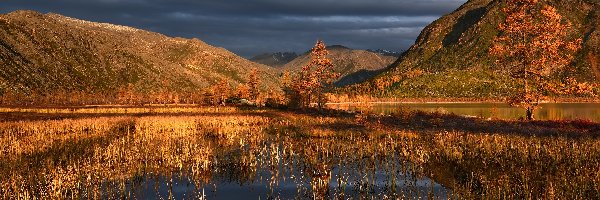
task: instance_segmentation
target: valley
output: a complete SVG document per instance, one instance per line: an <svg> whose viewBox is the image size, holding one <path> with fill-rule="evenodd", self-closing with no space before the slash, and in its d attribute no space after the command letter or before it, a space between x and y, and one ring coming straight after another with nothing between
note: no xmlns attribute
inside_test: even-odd
<svg viewBox="0 0 600 200"><path fill-rule="evenodd" d="M596 0L535 0L401 1L255 1L251 3L238 1L92 1L82 4L69 1L37 2L8 0L0 5L0 199L600 199L600 80L598 67L600 43L600 2Z"/></svg>

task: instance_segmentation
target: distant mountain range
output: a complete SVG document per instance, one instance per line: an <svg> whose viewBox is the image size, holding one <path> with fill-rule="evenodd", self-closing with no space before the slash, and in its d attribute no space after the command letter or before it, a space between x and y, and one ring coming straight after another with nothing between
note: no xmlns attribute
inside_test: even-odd
<svg viewBox="0 0 600 200"><path fill-rule="evenodd" d="M391 51L389 50L379 49L375 50L367 49L367 51L375 53L386 56L400 57L402 53L402 52Z"/></svg>
<svg viewBox="0 0 600 200"><path fill-rule="evenodd" d="M348 89L386 96L401 97L475 97L493 98L506 96L511 92L515 82L508 73L495 65L495 59L488 53L494 37L499 34L497 27L505 19L501 11L505 1L495 0L470 0L455 11L438 19L424 29L413 46L409 49L387 70L366 82ZM561 15L572 24L571 37L583 38L583 48L577 53L572 68L559 76L575 77L581 81L595 82L600 80L600 71L598 62L600 58L600 0L549 0L544 2L554 6ZM384 82L389 83L378 87L376 82Z"/></svg>
<svg viewBox="0 0 600 200"><path fill-rule="evenodd" d="M83 91L92 93L113 92L123 87L132 86L139 92L150 92L166 89L171 91L192 92L200 90L224 80L233 86L246 83L250 70L256 68L262 77L263 89L278 88L277 71L264 65L255 63L240 57L222 48L211 46L197 39L172 38L160 34L129 27L110 24L85 21L51 13L43 14L32 11L16 11L11 13L0 15L0 93L9 91L15 93L43 93L48 94L59 91Z"/></svg>
<svg viewBox="0 0 600 200"><path fill-rule="evenodd" d="M298 57L298 56L299 55L294 52L279 52L275 53L266 53L259 55L256 56L250 59L251 61L269 66L277 68L281 67Z"/></svg>
<svg viewBox="0 0 600 200"><path fill-rule="evenodd" d="M397 57L384 55L364 50L356 50L340 45L332 45L327 47L329 53L327 57L332 60L336 72L340 74L340 78L336 84L338 86L342 86L366 80L368 78L377 73L372 73L387 67L395 61ZM302 69L302 67L310 62L310 53L306 52L295 59L284 65L281 69L292 72L296 72Z"/></svg>
<svg viewBox="0 0 600 200"><path fill-rule="evenodd" d="M277 52L275 53L264 53L250 58L251 61L269 66L276 68L279 68L301 56L294 52ZM390 50L379 49L375 50L367 49L366 51L378 54L385 56L399 57L403 52L390 51ZM347 49L349 48L342 45L333 45L328 47L330 49Z"/></svg>

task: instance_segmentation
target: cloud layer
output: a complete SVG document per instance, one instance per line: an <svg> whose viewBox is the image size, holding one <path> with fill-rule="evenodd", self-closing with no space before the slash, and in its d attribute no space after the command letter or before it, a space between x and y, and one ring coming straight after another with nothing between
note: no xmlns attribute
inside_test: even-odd
<svg viewBox="0 0 600 200"><path fill-rule="evenodd" d="M302 52L308 50L316 39L323 39L328 44L340 44L359 49L386 49L398 51L410 47L424 26L443 15L459 7L467 0L85 0L55 0L51 1L35 0L5 0L0 7L0 12L4 13L22 9L33 10L41 12L52 12L86 20L111 23L130 26L162 33L171 36L198 38L210 44L223 47L245 57L267 52L288 51Z"/></svg>

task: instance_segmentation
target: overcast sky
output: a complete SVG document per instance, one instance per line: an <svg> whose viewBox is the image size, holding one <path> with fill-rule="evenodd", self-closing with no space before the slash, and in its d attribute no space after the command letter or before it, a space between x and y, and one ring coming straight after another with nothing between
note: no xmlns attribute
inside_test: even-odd
<svg viewBox="0 0 600 200"><path fill-rule="evenodd" d="M80 19L124 25L157 32L172 36L191 38L198 38L212 45L223 47L246 58L262 53L286 51L303 52L311 48L316 39L323 39L328 45L339 44L358 49L385 49L399 51L410 47L422 29L428 24L443 15L452 12L467 0L1 0L0 5L0 12L5 13L22 9L33 10L41 12L52 12Z"/></svg>

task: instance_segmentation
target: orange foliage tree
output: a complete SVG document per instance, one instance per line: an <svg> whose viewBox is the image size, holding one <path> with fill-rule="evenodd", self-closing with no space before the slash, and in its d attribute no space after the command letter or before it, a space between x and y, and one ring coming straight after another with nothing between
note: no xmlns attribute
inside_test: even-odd
<svg viewBox="0 0 600 200"><path fill-rule="evenodd" d="M505 21L499 25L500 34L494 38L494 42L490 50L490 54L497 57L497 64L507 69L516 80L520 83L514 94L508 99L508 103L514 106L526 108L526 117L529 121L534 119L533 114L540 101L549 96L551 91L549 85L554 84L553 75L571 63L574 58L574 53L581 48L581 39L567 41L570 26L553 7L539 2L539 0L508 0L502 11L507 15Z"/></svg>
<svg viewBox="0 0 600 200"><path fill-rule="evenodd" d="M258 71L255 67L251 72L248 79L248 86L250 94L250 100L254 101L258 101L257 100L260 94L259 86L260 82L260 79L258 75Z"/></svg>
<svg viewBox="0 0 600 200"><path fill-rule="evenodd" d="M340 75L334 71L334 66L330 59L327 58L328 52L325 43L319 39L311 51L311 60L308 64L304 66L297 76L295 76L291 85L292 92L299 102L297 106L304 108L309 107L313 99L316 99L319 108L322 108L326 100L325 93L332 89L333 83Z"/></svg>
<svg viewBox="0 0 600 200"><path fill-rule="evenodd" d="M240 98L241 99L249 99L250 95L250 90L248 86L244 85L239 85L236 89L236 96Z"/></svg>
<svg viewBox="0 0 600 200"><path fill-rule="evenodd" d="M133 104L137 102L136 100L136 96L138 96L135 92L134 85L131 83L129 83L126 88L120 88L118 91L118 97L117 97L120 104Z"/></svg>
<svg viewBox="0 0 600 200"><path fill-rule="evenodd" d="M221 80L218 84L214 85L212 90L214 94L213 98L216 98L213 100L213 104L218 104L225 105L225 104L227 100L230 96L231 90L231 88L229 84L226 79L221 79Z"/></svg>
<svg viewBox="0 0 600 200"><path fill-rule="evenodd" d="M283 88L289 88L291 86L292 82L290 73L288 71L284 71L281 75L280 79L281 81L281 85L282 83Z"/></svg>

